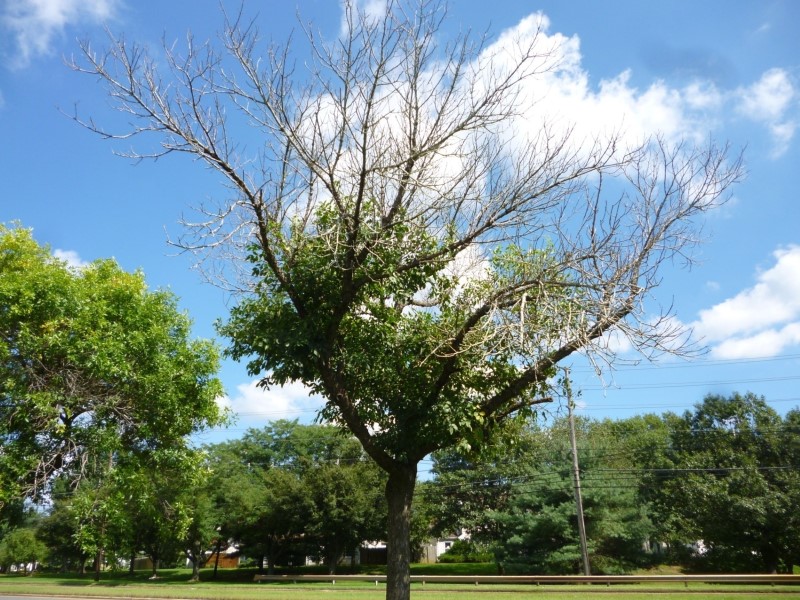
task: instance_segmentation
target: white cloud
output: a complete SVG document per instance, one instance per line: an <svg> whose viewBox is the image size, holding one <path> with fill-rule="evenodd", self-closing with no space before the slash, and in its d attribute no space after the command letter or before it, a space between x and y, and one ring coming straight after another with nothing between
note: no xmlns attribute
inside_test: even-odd
<svg viewBox="0 0 800 600"><path fill-rule="evenodd" d="M714 358L728 359L776 356L790 347L800 345L800 322L795 322L780 328L769 329L749 337L725 340L713 348L713 354Z"/></svg>
<svg viewBox="0 0 800 600"><path fill-rule="evenodd" d="M711 344L713 357L727 359L736 358L774 356L789 347L800 344L800 246L794 245L774 251L775 265L759 274L755 285L716 305L700 312L699 318L692 326L697 334L707 343Z"/></svg>
<svg viewBox="0 0 800 600"><path fill-rule="evenodd" d="M665 82L658 80L643 90L631 85L632 72L626 70L613 77L600 81L596 88L591 86L589 74L583 69L579 36L568 37L556 32L549 33L550 22L545 15L536 14L523 19L517 26L502 33L494 43L487 48L477 64L493 69L504 68L506 62L513 59L516 51L534 39L536 48L542 58L535 66L536 74L526 79L521 94L513 99L520 106L529 107L512 129L514 139L522 132L533 138L541 132L543 122L560 124L565 130L572 129L574 139L579 147L584 140L622 131L629 144L638 144L642 138L658 133L675 140L683 138L703 140L718 123L715 115L723 104L724 96L713 84L699 81L682 88L671 87Z"/></svg>
<svg viewBox="0 0 800 600"><path fill-rule="evenodd" d="M68 266L74 269L81 269L88 265L89 263L83 260L76 251L70 250L55 249L53 252L53 256L58 259L66 262Z"/></svg>
<svg viewBox="0 0 800 600"><path fill-rule="evenodd" d="M340 23L340 35L344 37L348 34L349 26L347 20L347 15L346 8L348 4L352 4L354 9L353 17L355 18L357 14L361 15L368 21L377 21L386 17L388 6L387 0L341 0L340 3L342 10L342 15Z"/></svg>
<svg viewBox="0 0 800 600"><path fill-rule="evenodd" d="M632 74L628 69L602 81L595 87L591 86L589 74L583 68L579 37L549 32L550 20L539 12L525 18L516 26L504 32L485 51L481 61L495 69L502 68L524 42L537 35L536 46L543 56L538 74L528 79L520 97L529 108L513 128L514 137L525 131L531 137L540 132L543 120L573 128L575 140L592 139L599 135L621 131L629 143L634 144L643 138L658 133L671 140L686 139L702 142L713 132L731 124L736 117L744 116L765 127L772 141L774 158L785 152L794 137L798 124L795 119L798 91L785 69L768 69L755 83L734 89L722 89L710 81L698 79L680 88L660 80L640 89L632 84ZM488 56L494 57L490 64Z"/></svg>
<svg viewBox="0 0 800 600"><path fill-rule="evenodd" d="M788 148L789 144L793 138L798 125L797 121L790 114L792 106L797 104L798 92L786 71L778 68L767 70L758 81L747 87L742 88L737 91L738 103L737 109L742 115L767 127L773 139L773 157L781 156Z"/></svg>
<svg viewBox="0 0 800 600"><path fill-rule="evenodd" d="M238 415L240 420L273 420L285 418L299 418L305 415L310 416L324 405L324 401L318 396L314 396L302 383L292 383L282 386L274 386L269 389L265 389L259 386L257 379L250 382L238 385L234 395L218 398L217 402L221 407L230 409L234 415Z"/></svg>
<svg viewBox="0 0 800 600"><path fill-rule="evenodd" d="M63 33L66 27L87 21L97 23L110 19L114 14L120 0L6 0L0 19L2 26L14 38L17 54L13 60L12 66L19 68L27 66L34 58L51 53L54 38Z"/></svg>

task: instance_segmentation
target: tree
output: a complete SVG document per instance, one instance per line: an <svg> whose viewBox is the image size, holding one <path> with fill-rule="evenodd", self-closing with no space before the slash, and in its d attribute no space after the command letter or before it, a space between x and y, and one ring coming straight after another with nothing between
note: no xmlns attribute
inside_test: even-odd
<svg viewBox="0 0 800 600"><path fill-rule="evenodd" d="M337 564L347 552L355 552L364 541L382 539L385 531L385 504L380 490L385 482L381 472L372 464L358 462L351 464L323 464L308 470L305 475L305 481L312 502L311 517L307 530L319 545L324 563L331 574L335 573Z"/></svg>
<svg viewBox="0 0 800 600"><path fill-rule="evenodd" d="M200 581L200 570L206 563L209 555L207 553L219 536L217 515L214 509L212 494L207 481L204 480L182 491L190 514L190 519L185 536L186 557L192 562L192 573L190 581Z"/></svg>
<svg viewBox="0 0 800 600"><path fill-rule="evenodd" d="M581 556L578 533L568 425L566 419L556 419L549 427L541 427L533 423L518 433L511 448L498 448L486 459L482 457L468 461L451 453L446 461L437 461L436 478L429 489L431 495L440 498L440 513L458 515L474 538L493 545L497 561L506 569L516 564L538 573L567 574L580 572ZM618 436L621 423L580 419L577 423L584 511L592 573L623 573L642 563L642 544L647 540L652 525L637 490L638 468L630 451L631 439Z"/></svg>
<svg viewBox="0 0 800 600"><path fill-rule="evenodd" d="M155 61L137 44L114 38L108 51L98 54L86 44L75 68L103 80L131 126L115 134L86 119L83 124L106 138L154 139L158 146L133 152L140 158L186 153L218 171L233 193L230 200L204 210L199 224L177 243L206 255L208 276L243 273L237 289L246 291L221 332L232 339L231 357L250 360L248 369L267 385L299 380L328 401L320 416L350 430L388 477L386 495L389 508L387 598L401 600L409 597L409 525L418 461L437 449L478 443L497 425L542 403L558 363L579 350L602 361L615 358L608 334L618 331L644 352L682 351L680 333L645 309L644 300L659 282L660 266L689 253L697 219L718 204L741 173L739 162L713 143L704 148L656 137L628 145L620 136L583 135L539 114L522 114L538 100L536 84L557 68L561 50L528 19L515 32L488 45L467 35L443 44L439 34L446 10L437 0L396 0L378 19L345 2L343 35L325 44L307 28L310 56L299 69L290 43L261 48L256 25L239 17L225 24L221 49L189 39L184 55L167 46ZM239 125L253 128L236 140Z"/></svg>
<svg viewBox="0 0 800 600"><path fill-rule="evenodd" d="M222 389L215 376L219 353L210 341L190 340L190 319L178 310L175 297L167 291L148 291L142 273L126 273L110 260L100 260L80 269L73 269L36 242L28 229L0 225L0 447L0 503L25 494L32 498L44 490L56 474L79 481L86 472L92 456L105 459L120 451L144 454L163 450L186 450L185 437L198 429L220 423L223 417L214 401Z"/></svg>
<svg viewBox="0 0 800 600"><path fill-rule="evenodd" d="M641 471L638 475L638 496L641 504L646 505L652 524L651 541L656 543L655 548L666 551L662 558L675 562L686 562L696 538L687 535L684 519L674 509L676 500L667 493L664 485L674 474L681 475L672 448L672 435L674 430L680 428L680 417L670 412L662 415L647 414L633 417L614 423L612 433L626 440L623 453L631 460L634 467ZM630 485L636 485L637 473L633 472L629 481Z"/></svg>
<svg viewBox="0 0 800 600"><path fill-rule="evenodd" d="M431 529L435 536L451 535L461 529L469 531L472 540L489 544L499 541L496 521L490 518L488 513L507 510L511 499L514 482L527 474L534 455L537 440L527 426L517 426L517 431L508 431L506 435L496 437L491 445L486 444L478 450L466 453L453 448L438 451L433 456L433 480L421 488L431 519Z"/></svg>
<svg viewBox="0 0 800 600"><path fill-rule="evenodd" d="M774 573L791 567L798 554L796 507L798 477L792 455L792 415L787 415L787 423L760 397L750 393L743 395L736 393L729 396L709 395L691 411L685 413L673 432L670 457L675 466L674 474L664 482L662 491L688 538L703 541L708 549L704 559L711 567L728 571L761 569Z"/></svg>
<svg viewBox="0 0 800 600"><path fill-rule="evenodd" d="M121 470L116 488L127 493L123 508L132 527L133 543L130 547L143 552L150 558L152 565L152 577L157 578L162 561L173 565L188 547L195 546L198 540L192 538L200 535L199 520L194 520L193 509L198 508L191 497L193 491L199 486L204 474L195 462L201 459L197 454L188 460L183 454L162 454L156 456L153 466L134 463L126 470Z"/></svg>
<svg viewBox="0 0 800 600"><path fill-rule="evenodd" d="M48 563L51 568L57 568L62 572L66 572L72 569L82 573L87 558L87 554L80 545L76 529L79 525L72 508L72 497L59 491L53 494L54 499L50 509L37 528L37 538L43 542L48 550Z"/></svg>
<svg viewBox="0 0 800 600"><path fill-rule="evenodd" d="M21 528L13 531L6 535L0 543L0 566L7 570L12 565L17 565L21 564L23 567L23 574L27 574L29 563L34 565L44 559L46 553L46 549L43 543L36 538L34 529L29 528Z"/></svg>
<svg viewBox="0 0 800 600"><path fill-rule="evenodd" d="M787 413L784 419L784 427L782 431L782 439L780 443L784 464L796 467L800 464L800 408L795 408ZM786 517L786 530L789 543L783 556L784 564L788 573L794 573L793 565L800 565L800 532L800 516L796 510L791 510ZM790 506L800 506L800 471L796 468L789 470L784 470L782 474L784 479L784 488L787 501Z"/></svg>
<svg viewBox="0 0 800 600"><path fill-rule="evenodd" d="M250 429L242 438L208 448L223 534L241 543L250 556L265 556L271 572L279 560L286 559L294 552L321 557L332 573L344 553L355 550L364 540L382 538L385 530L385 503L379 491L385 482L382 472L366 460L360 444L351 436L342 435L341 428L318 425L301 425L294 421L279 420L262 429Z"/></svg>
<svg viewBox="0 0 800 600"><path fill-rule="evenodd" d="M266 559L268 573L273 574L277 563L306 541L304 534L310 518L311 505L310 494L298 471L279 465L297 463L297 457L289 448L294 445L291 441L292 422L280 421L262 430L249 430L241 440L234 440L213 446L209 449L211 473L220 530L220 540L235 540L246 554L258 560L261 570Z"/></svg>

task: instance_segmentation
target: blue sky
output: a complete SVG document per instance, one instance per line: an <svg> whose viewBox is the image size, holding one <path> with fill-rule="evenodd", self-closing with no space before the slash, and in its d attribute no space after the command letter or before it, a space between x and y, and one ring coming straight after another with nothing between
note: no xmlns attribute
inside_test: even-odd
<svg viewBox="0 0 800 600"><path fill-rule="evenodd" d="M703 232L708 241L695 252L698 263L690 270L668 264L656 296L662 304L673 305L678 320L693 327L708 346L708 354L699 360L621 366L600 381L578 363L573 370L583 415L618 418L641 412L684 411L708 393L756 392L782 413L800 404L800 198L795 181L800 170L800 3L793 0L622 1L607 3L586 0L541 2L453 0L443 36L467 28L494 38L540 12L549 37L562 45L565 66L549 80L549 96L568 118L584 124L620 124L635 132L664 132L670 138L704 139L709 136L744 149L748 178L735 188L730 203L709 215ZM217 0L4 0L0 5L0 157L2 168L0 222L19 221L61 256L77 263L114 256L126 270L143 269L151 287L171 287L194 319L197 336L214 336L213 321L225 316L234 299L202 281L188 256L176 254L166 238L180 234L179 218L192 206L223 193L219 180L196 163L176 157L135 164L112 153L126 148L101 141L68 118L75 110L106 123L116 118L100 84L65 67L65 59L78 51L77 39L87 39L100 48L107 42L104 28L157 49L162 39L180 42L191 29L199 41L214 36L222 20ZM221 373L231 406L241 417L228 431L205 434L199 441L215 441L272 418L312 419L318 403L297 386L265 392L257 389L242 365L226 362ZM292 30L300 37L297 12L327 36L337 35L342 9L336 0L244 2L268 38L285 39ZM379 12L382 0L370 0L361 4ZM223 2L235 10L240 2Z"/></svg>

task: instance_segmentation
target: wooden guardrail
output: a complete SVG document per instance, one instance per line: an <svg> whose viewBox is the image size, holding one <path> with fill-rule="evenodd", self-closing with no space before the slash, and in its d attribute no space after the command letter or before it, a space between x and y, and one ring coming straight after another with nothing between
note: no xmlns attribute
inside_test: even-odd
<svg viewBox="0 0 800 600"><path fill-rule="evenodd" d="M738 574L729 575L602 575L580 576L514 575L477 575L473 576L453 575L411 575L411 582L425 583L498 584L525 584L542 585L565 584L601 584L612 585L638 583L683 583L687 585L691 583L730 583L800 585L800 575ZM386 575L254 575L254 582L327 582L368 581L377 584L386 581Z"/></svg>

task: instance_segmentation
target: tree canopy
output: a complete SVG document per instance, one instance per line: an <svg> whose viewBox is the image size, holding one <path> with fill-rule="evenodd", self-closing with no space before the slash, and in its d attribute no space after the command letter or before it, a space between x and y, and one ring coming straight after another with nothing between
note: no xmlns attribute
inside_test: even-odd
<svg viewBox="0 0 800 600"><path fill-rule="evenodd" d="M800 497L800 474L798 468L796 410L789 413L785 420L760 397L751 393L735 394L729 396L709 395L690 412L675 420L671 446L667 455L678 468L676 474L664 478L658 494L661 510L672 513L672 520L683 537L692 536L704 542L707 562L735 571L765 571L775 573L796 563L800 555L798 520L794 513Z"/></svg>
<svg viewBox="0 0 800 600"><path fill-rule="evenodd" d="M359 443L351 436L342 435L341 428L322 425L302 425L294 421L279 420L261 429L250 429L242 438L209 447L209 466L212 470L212 493L217 502L220 527L223 535L238 541L244 552L255 559L265 559L271 573L278 562L296 554L321 558L332 574L344 554L354 553L363 541L384 539L386 508L381 490L385 482L382 472L366 458Z"/></svg>
<svg viewBox="0 0 800 600"><path fill-rule="evenodd" d="M77 481L86 473L89 457L107 456L121 450L131 453L174 452L186 449L186 436L202 428L220 423L224 417L214 399L223 392L217 378L218 352L212 341L190 339L190 319L178 309L176 298L167 291L149 291L142 274L124 272L113 260L99 260L79 270L52 256L48 248L37 244L30 231L18 226L0 226L0 465L0 502L22 495L34 496L44 490L56 475Z"/></svg>
<svg viewBox="0 0 800 600"><path fill-rule="evenodd" d="M244 294L221 331L232 339L231 356L249 359L249 369L267 385L299 380L327 400L322 417L349 429L372 459L388 473L389 531L388 598L407 599L410 513L418 461L436 449L478 444L495 426L543 402L559 362L579 350L601 362L615 360L609 335L618 332L644 353L684 350L683 339L667 313L644 309L647 296L659 283L661 266L677 257L689 258L699 217L720 204L741 174L739 161L722 146L655 137L633 140L611 132L578 132L555 116L536 113L540 81L558 68L561 52L532 19L491 43L468 35L441 40L445 6L436 0L397 0L378 18L346 1L341 35L326 42L306 27L309 60L296 61L293 44L262 45L257 26L240 14L225 24L220 47L189 38L186 48L164 47L156 60L143 46L119 37L100 53L86 45L74 67L102 80L130 126L118 132L105 130L93 119L81 122L106 138L139 138L144 145L130 154L138 158L188 153L218 171L233 194L215 206L200 207L202 217L179 243L204 255L207 275L243 274L234 284Z"/></svg>

